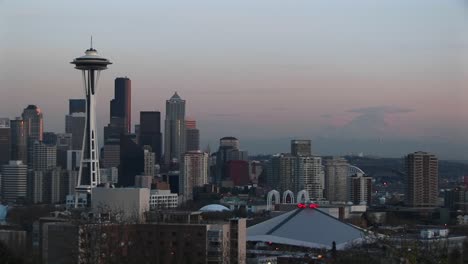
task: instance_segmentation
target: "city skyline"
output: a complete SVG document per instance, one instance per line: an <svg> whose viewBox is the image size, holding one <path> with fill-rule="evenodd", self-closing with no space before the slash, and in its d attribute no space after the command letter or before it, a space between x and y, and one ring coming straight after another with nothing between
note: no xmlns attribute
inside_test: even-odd
<svg viewBox="0 0 468 264"><path fill-rule="evenodd" d="M213 148L220 137L227 136L239 137L252 154L261 153L287 152L289 138L311 138L314 154L347 154L352 152L385 156L401 156L415 148L436 153L442 158L468 159L464 150L468 147L468 107L463 99L468 97L465 87L468 61L468 46L466 5L457 2L445 3L434 1L394 1L377 6L368 1L357 1L338 8L332 3L299 1L295 5L272 1L266 8L262 1L249 5L246 1L222 4L208 1L198 4L188 2L184 5L158 2L133 4L116 1L115 13L105 14L107 21L100 19L102 3L93 3L97 8L89 10L86 4L64 4L53 1L16 3L12 1L1 1L0 34L8 40L0 44L0 55L5 63L0 64L0 82L8 97L0 97L0 111L3 117L14 119L26 105L35 104L44 112L44 131L64 132L64 118L69 98L81 98L80 78L65 63L87 44L92 33L95 37L95 46L118 65L103 76L98 97L97 124L100 137L109 115L107 103L112 98L113 82L116 77L128 76L133 82L132 128L141 111L159 111L164 115L164 101L177 90L187 102L187 117L196 119L202 132L201 149L210 144ZM62 17L72 10L76 19L82 11L90 18L83 27ZM131 23L114 20L119 16L127 18ZM92 24L96 26L91 33L87 26ZM264 136L265 130L272 132Z"/></svg>

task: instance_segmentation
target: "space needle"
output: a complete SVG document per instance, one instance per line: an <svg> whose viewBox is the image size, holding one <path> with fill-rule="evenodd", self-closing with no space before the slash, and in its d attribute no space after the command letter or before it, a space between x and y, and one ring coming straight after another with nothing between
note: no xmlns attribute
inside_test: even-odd
<svg viewBox="0 0 468 264"><path fill-rule="evenodd" d="M91 48L85 51L85 55L75 59L70 63L75 65L75 68L82 71L84 90L86 97L86 115L81 158L75 196L75 207L88 206L90 199L91 189L97 186L100 180L99 151L99 147L97 139L95 105L96 107L95 95L97 91L97 85L101 71L107 69L107 65L112 64L109 60L98 55L97 50L93 49L92 44L92 37L91 39ZM84 196L87 200L80 200Z"/></svg>

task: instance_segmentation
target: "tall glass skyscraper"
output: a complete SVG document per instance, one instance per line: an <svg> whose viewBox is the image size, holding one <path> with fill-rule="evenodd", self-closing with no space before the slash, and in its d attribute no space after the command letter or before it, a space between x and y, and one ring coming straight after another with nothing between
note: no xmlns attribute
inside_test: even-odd
<svg viewBox="0 0 468 264"><path fill-rule="evenodd" d="M140 128L138 134L138 142L141 147L146 145L151 146L152 150L155 153L157 162L161 161L162 153L162 137L160 121L161 120L160 116L160 112L154 111L141 111L140 114Z"/></svg>
<svg viewBox="0 0 468 264"><path fill-rule="evenodd" d="M165 142L164 151L165 163L168 164L175 159L180 161L181 156L185 153L186 147L185 142L186 138L185 117L185 100L182 100L180 96L175 92L173 96L168 100L166 102L166 108L165 131Z"/></svg>
<svg viewBox="0 0 468 264"><path fill-rule="evenodd" d="M0 118L0 166L4 164L7 164L11 159L11 150L10 146L12 145L11 142L11 137L10 120L7 118Z"/></svg>
<svg viewBox="0 0 468 264"><path fill-rule="evenodd" d="M43 141L43 115L40 109L35 105L29 105L23 110L22 117L23 121L27 123L28 132L27 135L27 151L28 159L27 157L28 166L32 166L33 145L35 141Z"/></svg>
<svg viewBox="0 0 468 264"><path fill-rule="evenodd" d="M25 122L22 118L18 117L14 120L10 120L11 132L11 160L21 160L24 164L28 164L28 151L27 147L28 133L29 129L28 128L28 122Z"/></svg>
<svg viewBox="0 0 468 264"><path fill-rule="evenodd" d="M28 127L29 131L28 135L30 139L42 141L43 139L43 115L41 111L37 106L33 105L28 105L23 111L22 116L23 120L28 123Z"/></svg>

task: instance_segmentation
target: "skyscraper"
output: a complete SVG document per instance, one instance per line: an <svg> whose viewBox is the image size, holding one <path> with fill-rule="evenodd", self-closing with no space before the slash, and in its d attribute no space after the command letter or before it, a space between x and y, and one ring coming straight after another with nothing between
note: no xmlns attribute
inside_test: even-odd
<svg viewBox="0 0 468 264"><path fill-rule="evenodd" d="M186 150L189 151L195 151L200 150L200 132L198 128L196 126L196 121L194 120L186 120Z"/></svg>
<svg viewBox="0 0 468 264"><path fill-rule="evenodd" d="M57 150L56 146L50 146L38 141L35 141L33 147L33 169L37 171L44 171L54 169L57 165L56 156L57 158Z"/></svg>
<svg viewBox="0 0 468 264"><path fill-rule="evenodd" d="M118 167L120 163L120 138L118 139L109 139L103 147L103 164L102 164L104 168Z"/></svg>
<svg viewBox="0 0 468 264"><path fill-rule="evenodd" d="M8 165L3 165L2 170L2 175L1 179L2 183L1 185L2 189L3 199L6 202L16 202L14 201L20 198L24 200L27 196L27 165L23 164L22 161L10 161Z"/></svg>
<svg viewBox="0 0 468 264"><path fill-rule="evenodd" d="M208 183L208 154L197 151L192 151L190 152L186 152L183 156L179 180L179 195L183 195L184 201L193 200L193 187L200 187Z"/></svg>
<svg viewBox="0 0 468 264"><path fill-rule="evenodd" d="M132 134L122 134L120 140L120 156L119 175L118 184L121 186L126 187L135 186L135 176L140 175L144 173L144 150L135 142L136 136Z"/></svg>
<svg viewBox="0 0 468 264"><path fill-rule="evenodd" d="M350 183L350 201L357 205L361 204L364 202L369 206L371 205L372 197L372 177L368 176L367 176L361 173L357 173L357 174L351 176Z"/></svg>
<svg viewBox="0 0 468 264"><path fill-rule="evenodd" d="M291 154L294 156L311 156L311 140L291 140Z"/></svg>
<svg viewBox="0 0 468 264"><path fill-rule="evenodd" d="M28 132L29 130L28 125L29 124L19 117L18 117L14 120L10 120L11 132L11 160L21 160L24 164L28 164L28 150L27 146L28 138Z"/></svg>
<svg viewBox="0 0 468 264"><path fill-rule="evenodd" d="M296 168L296 158L288 154L278 154L271 157L270 163L267 182L272 188L279 189L280 193L289 190L294 192L297 185L298 185L297 180L295 166Z"/></svg>
<svg viewBox="0 0 468 264"><path fill-rule="evenodd" d="M69 99L69 114L78 113L85 113L86 111L86 100L84 99Z"/></svg>
<svg viewBox="0 0 468 264"><path fill-rule="evenodd" d="M199 130L195 128L196 129L188 129L187 128L186 133L187 151L193 151L200 150L200 134Z"/></svg>
<svg viewBox="0 0 468 264"><path fill-rule="evenodd" d="M65 132L72 135L72 150L81 150L82 148L84 134L86 113L86 99L69 99L69 114L65 118Z"/></svg>
<svg viewBox="0 0 468 264"><path fill-rule="evenodd" d="M110 100L110 123L104 129L104 143L111 139L119 139L121 134L127 134L131 132L131 80L126 77L120 77L115 79L114 95L114 99Z"/></svg>
<svg viewBox="0 0 468 264"><path fill-rule="evenodd" d="M143 147L144 151L144 171L143 175L146 176L154 177L156 175L155 170L155 153L151 151L151 147L147 146L145 146Z"/></svg>
<svg viewBox="0 0 468 264"><path fill-rule="evenodd" d="M231 160L248 160L248 155L246 151L241 151L239 148L239 140L234 137L224 137L220 139L218 152L216 154L216 164L215 175L212 176L216 184L220 184L222 181L228 177L227 172L227 162Z"/></svg>
<svg viewBox="0 0 468 264"><path fill-rule="evenodd" d="M120 77L115 79L115 98L111 100L110 107L110 114L111 118L116 117L123 119L123 133L131 133L131 80L126 77Z"/></svg>
<svg viewBox="0 0 468 264"><path fill-rule="evenodd" d="M322 167L322 161L321 157L311 156L299 156L295 157L296 161L295 166L295 174L297 178L297 186L294 191L297 192L301 190L305 190L308 192L310 199L315 200L321 200L323 197L323 191L324 173Z"/></svg>
<svg viewBox="0 0 468 264"><path fill-rule="evenodd" d="M35 141L43 141L43 115L41 111L37 106L33 105L28 105L23 111L22 116L23 120L28 124L27 126L28 130L27 135L27 165L32 167L32 161L33 145Z"/></svg>
<svg viewBox="0 0 468 264"><path fill-rule="evenodd" d="M405 163L407 175L407 193L406 197L407 205L413 207L430 207L437 206L438 190L438 160L435 155L425 152L418 151L414 153L408 154L405 158Z"/></svg>
<svg viewBox="0 0 468 264"><path fill-rule="evenodd" d="M0 166L8 163L11 159L11 146L12 144L11 139L11 135L10 120L7 118L0 118Z"/></svg>
<svg viewBox="0 0 468 264"><path fill-rule="evenodd" d="M23 111L22 115L22 119L26 122L28 123L28 136L30 139L42 141L43 139L43 115L41 111L41 109L34 105L28 105Z"/></svg>
<svg viewBox="0 0 468 264"><path fill-rule="evenodd" d="M181 99L181 97L175 92L173 96L168 100L166 102L165 136L164 155L166 164L170 164L173 159L180 160L180 159L186 148L185 142L186 138L185 134L186 130L185 125L185 105L186 101Z"/></svg>
<svg viewBox="0 0 468 264"><path fill-rule="evenodd" d="M56 145L57 143L57 134L53 132L44 132L43 134L43 138L42 142L45 144L50 145Z"/></svg>
<svg viewBox="0 0 468 264"><path fill-rule="evenodd" d="M247 161L241 160L231 160L226 163L227 169L227 174L230 180L233 182L234 186L244 186L249 184L250 182L249 168L249 164Z"/></svg>
<svg viewBox="0 0 468 264"><path fill-rule="evenodd" d="M66 133L60 133L56 134L57 139L56 143L57 151L57 165L61 167L62 168L66 168L67 164L67 152L68 150L72 150L73 141L72 134Z"/></svg>
<svg viewBox="0 0 468 264"><path fill-rule="evenodd" d="M152 151L156 156L156 162L161 161L162 153L162 137L161 128L160 124L161 124L160 112L154 111L141 111L140 114L140 120L138 140L138 144L141 146L147 145L151 147Z"/></svg>
<svg viewBox="0 0 468 264"><path fill-rule="evenodd" d="M75 59L70 63L74 64L76 69L82 71L86 98L86 120L84 136L81 159L81 164L78 176L78 183L76 189L77 195L75 206L78 206L78 197L80 193L90 194L91 188L95 187L99 182L100 177L99 176L99 145L97 140L96 119L95 109L96 103L95 95L97 90L97 83L100 71L107 69L107 66L112 63L104 58L99 56L96 50L91 47L91 48L85 51L85 55Z"/></svg>
<svg viewBox="0 0 468 264"><path fill-rule="evenodd" d="M325 187L326 197L328 201L333 202L348 202L348 171L349 165L344 158L334 157L335 158L325 160Z"/></svg>

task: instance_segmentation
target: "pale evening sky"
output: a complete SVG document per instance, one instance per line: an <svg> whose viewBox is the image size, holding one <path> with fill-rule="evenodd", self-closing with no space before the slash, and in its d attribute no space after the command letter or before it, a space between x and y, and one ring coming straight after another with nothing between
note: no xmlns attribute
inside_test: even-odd
<svg viewBox="0 0 468 264"><path fill-rule="evenodd" d="M362 151L370 154L396 156L420 149L434 152L443 158L468 159L468 5L466 1L414 0L361 0L349 1L327 0L311 0L161 1L27 1L0 0L0 116L14 118L29 104L36 104L43 110L46 131L63 132L68 98L83 98L80 74L68 63L89 47L89 36L93 35L95 49L114 63L101 76L98 95L98 125L101 129L109 120L109 102L113 97L113 81L115 77L128 76L132 81L133 122L138 122L140 110L159 110L164 114L165 101L176 91L187 101L187 115L196 119L201 130L203 146L210 142L212 149L216 148L219 137L230 135L238 137L243 147L254 153L287 152L290 137L311 138L316 154L343 154Z"/></svg>

